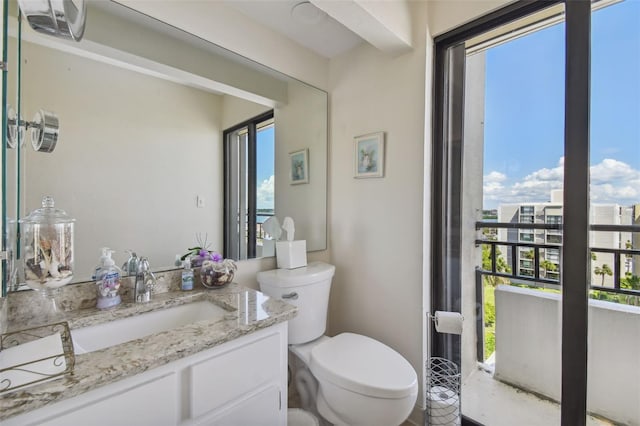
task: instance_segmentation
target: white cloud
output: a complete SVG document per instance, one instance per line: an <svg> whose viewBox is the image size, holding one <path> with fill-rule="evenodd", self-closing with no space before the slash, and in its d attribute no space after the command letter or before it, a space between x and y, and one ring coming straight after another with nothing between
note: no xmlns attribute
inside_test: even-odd
<svg viewBox="0 0 640 426"><path fill-rule="evenodd" d="M640 172L632 169L628 164L614 159L605 159L599 164L591 167L590 171L591 175L591 181L592 183L608 182L620 180L626 180L634 178L640 178Z"/></svg>
<svg viewBox="0 0 640 426"><path fill-rule="evenodd" d="M261 182L257 189L256 195L257 199L257 208L261 209L274 207L274 175L271 175L269 178Z"/></svg>
<svg viewBox="0 0 640 426"><path fill-rule="evenodd" d="M503 174L493 171L484 177L484 202L486 207L495 207L499 204L530 202L544 202L549 200L551 189L563 189L564 157L560 157L557 167L539 169L517 181L513 181ZM591 201L595 203L628 205L640 202L640 171L621 161L612 159L605 159L600 163L590 167L590 193Z"/></svg>
<svg viewBox="0 0 640 426"><path fill-rule="evenodd" d="M501 193L504 188L502 182L506 180L507 176L504 174L496 171L492 171L487 175L484 176L484 182L483 189L485 196L492 194L497 194Z"/></svg>
<svg viewBox="0 0 640 426"><path fill-rule="evenodd" d="M484 177L484 181L485 183L490 182L490 183L501 182L507 179L507 177L504 173L496 172L498 171L493 171L486 175Z"/></svg>

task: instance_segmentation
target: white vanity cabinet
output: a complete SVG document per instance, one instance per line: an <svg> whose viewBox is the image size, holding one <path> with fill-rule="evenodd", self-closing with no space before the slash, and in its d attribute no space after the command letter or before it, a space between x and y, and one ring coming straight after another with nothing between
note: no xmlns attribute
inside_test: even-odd
<svg viewBox="0 0 640 426"><path fill-rule="evenodd" d="M3 426L26 425L36 424L73 426L106 425L147 425L152 426L169 425L272 426L286 426L287 364L287 323L283 322L251 333L215 347L71 398L3 421Z"/></svg>

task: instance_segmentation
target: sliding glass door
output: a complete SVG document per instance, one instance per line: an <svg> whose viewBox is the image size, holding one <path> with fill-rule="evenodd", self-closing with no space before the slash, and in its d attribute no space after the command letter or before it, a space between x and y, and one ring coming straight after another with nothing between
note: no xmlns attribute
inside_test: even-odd
<svg viewBox="0 0 640 426"><path fill-rule="evenodd" d="M574 425L599 423L588 412L624 425L640 423L638 404L626 404L628 413L621 416L620 404L628 398L640 401L639 377L619 373L637 369L629 357L637 357L640 334L640 311L636 305L640 287L635 288L640 216L638 174L640 155L640 93L638 79L640 44L637 27L638 2L549 2L519 2L436 38L434 129L433 281L433 310L459 311L465 316L465 327L461 336L433 333L431 353L454 360L462 369L461 416L483 424ZM618 340L595 331L615 324L628 332ZM613 397L609 390L622 384L624 397ZM605 354L620 362L613 371L608 367ZM590 37L593 12L594 32Z"/></svg>

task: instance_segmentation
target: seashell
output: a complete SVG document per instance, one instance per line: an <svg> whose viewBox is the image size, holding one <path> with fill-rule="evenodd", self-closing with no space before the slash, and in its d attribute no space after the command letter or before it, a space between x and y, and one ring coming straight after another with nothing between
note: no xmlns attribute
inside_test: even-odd
<svg viewBox="0 0 640 426"><path fill-rule="evenodd" d="M40 269L42 275L40 276L44 277L48 275L49 268L47 263L46 260L42 259L44 260L40 261L38 265Z"/></svg>
<svg viewBox="0 0 640 426"><path fill-rule="evenodd" d="M26 272L31 274L32 279L36 279L38 280L43 277L43 272L41 266L35 263L35 259L31 258L26 261L27 268Z"/></svg>
<svg viewBox="0 0 640 426"><path fill-rule="evenodd" d="M30 281L38 281L40 280L40 276L36 274L33 270L29 268L30 269L26 269L26 279Z"/></svg>
<svg viewBox="0 0 640 426"><path fill-rule="evenodd" d="M48 270L50 275L55 278L60 278L61 276L60 272L59 271L59 267L61 264L56 260L52 260L52 261L49 266Z"/></svg>

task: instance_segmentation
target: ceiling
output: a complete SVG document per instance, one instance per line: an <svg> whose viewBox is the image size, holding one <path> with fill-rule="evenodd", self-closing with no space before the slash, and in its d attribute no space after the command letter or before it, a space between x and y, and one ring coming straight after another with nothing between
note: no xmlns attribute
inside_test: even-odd
<svg viewBox="0 0 640 426"><path fill-rule="evenodd" d="M306 0L224 0L227 5L255 21L280 33L292 40L326 58L332 58L349 50L363 42L361 38Z"/></svg>

